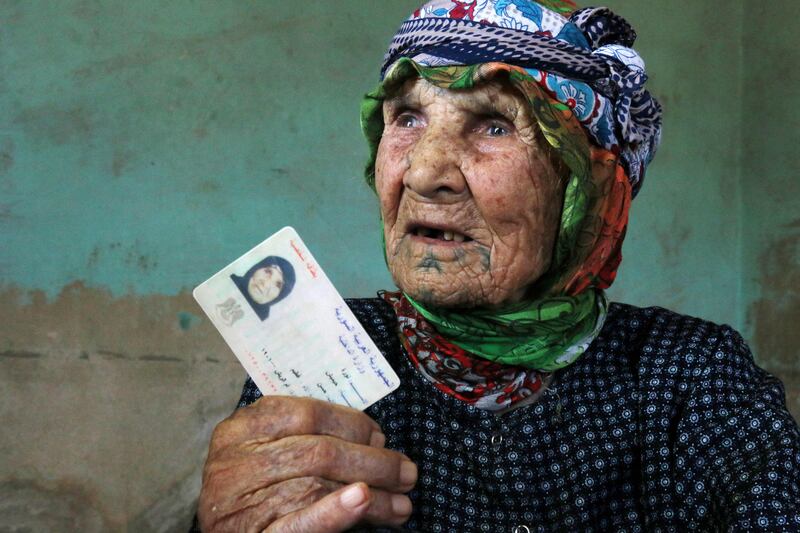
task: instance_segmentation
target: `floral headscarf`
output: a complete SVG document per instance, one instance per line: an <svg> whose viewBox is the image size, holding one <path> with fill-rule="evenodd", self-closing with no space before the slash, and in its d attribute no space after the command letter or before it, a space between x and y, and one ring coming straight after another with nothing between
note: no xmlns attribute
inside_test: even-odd
<svg viewBox="0 0 800 533"><path fill-rule="evenodd" d="M646 165L652 160L660 138L661 108L643 87L647 79L644 62L632 47L637 35L627 22L606 8L584 8L569 14L571 2L552 0L537 3L529 0L474 0L470 1L434 0L417 10L399 28L385 56L381 72L382 79L399 58L407 57L424 66L462 65L496 62L522 67L556 100L568 106L589 134L594 144L619 155L635 195L641 185Z"/></svg>

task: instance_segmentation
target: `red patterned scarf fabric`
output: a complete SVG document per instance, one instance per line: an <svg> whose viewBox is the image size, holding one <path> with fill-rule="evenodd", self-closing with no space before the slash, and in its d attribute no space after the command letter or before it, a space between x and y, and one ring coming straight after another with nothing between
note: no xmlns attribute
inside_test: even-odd
<svg viewBox="0 0 800 533"><path fill-rule="evenodd" d="M549 373L523 367L504 365L476 357L448 341L437 332L400 292L381 292L381 297L393 306L397 316L400 339L412 362L420 373L442 392L482 409L493 411L505 411L516 407L522 402L541 392Z"/></svg>

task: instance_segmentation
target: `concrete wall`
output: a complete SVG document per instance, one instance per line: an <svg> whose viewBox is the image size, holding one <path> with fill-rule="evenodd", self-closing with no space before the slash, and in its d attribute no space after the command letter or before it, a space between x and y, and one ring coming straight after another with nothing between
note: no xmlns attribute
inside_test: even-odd
<svg viewBox="0 0 800 533"><path fill-rule="evenodd" d="M380 255L376 205L360 176L365 153L357 122L358 97L375 83L378 64L391 34L416 1L258 2L194 0L124 2L120 0L6 0L0 4L0 431L0 530L183 531L192 512L209 431L233 407L244 372L188 295L191 288L278 228L294 224L344 295L367 296L391 284ZM798 6L790 0L717 2L613 0L605 3L628 17L640 33L638 47L648 62L652 87L666 107L664 144L635 206L622 269L611 297L643 305L656 304L733 325L744 332L761 363L785 380L791 409L800 416L800 367L794 355L800 315L800 216L798 212L796 83Z"/></svg>
<svg viewBox="0 0 800 533"><path fill-rule="evenodd" d="M746 312L745 330L761 364L783 379L787 386L787 402L793 410L795 418L800 420L800 360L797 355L800 344L800 206L800 151L800 108L790 104L798 95L800 52L798 36L800 16L800 5L796 2L761 2L750 0L745 3L745 16L743 58L746 75L743 80L741 182L743 200L741 204L742 236L741 252L743 308ZM792 21L784 26L775 21Z"/></svg>

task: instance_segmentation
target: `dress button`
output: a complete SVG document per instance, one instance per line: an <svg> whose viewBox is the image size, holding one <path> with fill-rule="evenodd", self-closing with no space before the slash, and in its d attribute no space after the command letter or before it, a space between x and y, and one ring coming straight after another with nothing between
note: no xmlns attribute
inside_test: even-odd
<svg viewBox="0 0 800 533"><path fill-rule="evenodd" d="M512 529L512 533L530 533L530 528L526 525L517 525Z"/></svg>
<svg viewBox="0 0 800 533"><path fill-rule="evenodd" d="M495 432L491 437L491 442L492 446L495 450L499 448L502 443L503 439L502 434L498 432Z"/></svg>

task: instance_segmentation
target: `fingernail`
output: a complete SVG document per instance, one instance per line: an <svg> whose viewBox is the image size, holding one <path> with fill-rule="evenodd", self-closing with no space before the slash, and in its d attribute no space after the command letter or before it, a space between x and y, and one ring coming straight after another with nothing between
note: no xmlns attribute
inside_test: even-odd
<svg viewBox="0 0 800 533"><path fill-rule="evenodd" d="M415 483L417 479L417 469L416 465L412 462L408 461L404 461L401 465L400 470L400 482L404 485L409 485Z"/></svg>
<svg viewBox="0 0 800 533"><path fill-rule="evenodd" d="M391 503L392 511L395 515L400 516L406 516L412 513L412 504L410 500L407 496L401 495L393 495L391 499Z"/></svg>
<svg viewBox="0 0 800 533"><path fill-rule="evenodd" d="M384 434L380 432L372 432L370 439L370 446L375 447L384 447L386 439Z"/></svg>
<svg viewBox="0 0 800 533"><path fill-rule="evenodd" d="M340 496L340 501L343 506L347 508L354 509L363 504L367 500L366 494L362 486L358 485L353 485L344 491Z"/></svg>

